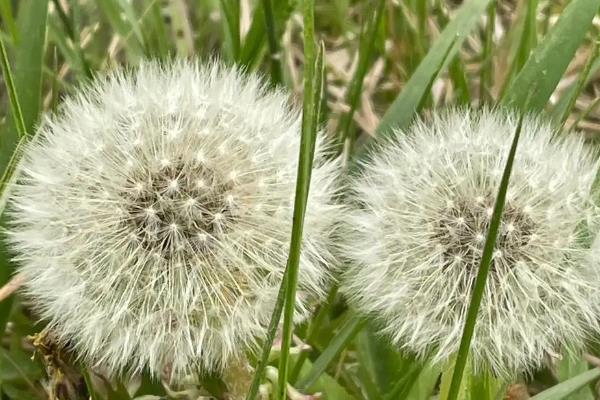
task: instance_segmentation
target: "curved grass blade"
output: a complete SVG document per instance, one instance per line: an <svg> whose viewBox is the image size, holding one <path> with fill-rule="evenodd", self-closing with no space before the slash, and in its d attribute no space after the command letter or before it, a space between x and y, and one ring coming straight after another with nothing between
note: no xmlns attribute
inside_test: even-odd
<svg viewBox="0 0 600 400"><path fill-rule="evenodd" d="M365 325L365 321L360 319L357 317L353 317L348 319L321 354L314 362L310 371L307 376L302 379L297 386L302 391L307 391L310 387L316 383L319 378L325 371L330 364Z"/></svg>
<svg viewBox="0 0 600 400"><path fill-rule="evenodd" d="M502 177L488 231L475 284L473 289L460 344L455 363L449 390L447 400L456 400L460 389L464 371L467 361L479 309L486 286L487 276L489 272L492 260L496 239L500 225L513 164L521 131L523 116L521 116L517 126L508 156Z"/></svg>
<svg viewBox="0 0 600 400"><path fill-rule="evenodd" d="M377 135L385 135L389 133L390 129L395 127L400 128L406 127L411 122L439 73L444 67L461 45L469 32L476 26L479 21L481 14L485 11L491 0L471 0L465 2L455 16L448 24L440 36L415 71L405 86L384 115L376 131Z"/></svg>
<svg viewBox="0 0 600 400"><path fill-rule="evenodd" d="M558 400L565 399L589 383L594 381L600 378L600 368L594 368L556 385L530 398L530 400Z"/></svg>
<svg viewBox="0 0 600 400"><path fill-rule="evenodd" d="M555 25L533 52L520 72L509 86L502 100L503 105L513 107L525 112L533 112L542 110L556 87L577 49L585 38L600 5L600 0L573 0L564 9ZM534 94L530 95L533 83L537 84Z"/></svg>

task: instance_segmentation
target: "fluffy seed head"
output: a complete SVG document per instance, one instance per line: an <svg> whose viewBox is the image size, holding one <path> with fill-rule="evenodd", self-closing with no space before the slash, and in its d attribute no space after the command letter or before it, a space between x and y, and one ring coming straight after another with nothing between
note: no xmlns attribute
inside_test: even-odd
<svg viewBox="0 0 600 400"><path fill-rule="evenodd" d="M452 110L432 117L430 122L418 122L407 132L396 132L393 139L381 145L350 184L355 210L345 219L342 252L349 261L343 280L343 290L355 307L376 317L392 340L404 349L443 362L457 351L507 155L517 123L515 116L507 112L489 111L478 114L468 111ZM588 193L598 166L594 156L579 139L571 136L551 139L553 132L549 125L533 117L525 119L492 262L471 348L473 365L476 370L486 369L503 376L529 370L540 365L547 356L556 354L564 348L579 349L590 330L596 330L600 315L596 300L600 279L596 269L591 267L583 229L596 213Z"/></svg>
<svg viewBox="0 0 600 400"><path fill-rule="evenodd" d="M217 370L255 344L255 338L265 333L286 263L291 227L299 142L299 114L289 106L285 94L267 90L259 78L214 64L203 66L182 62L167 66L145 63L135 72L115 72L65 101L60 113L48 119L40 129L39 138L26 149L21 176L11 199L12 228L9 236L27 281L26 291L59 340L89 362L115 373L148 369L155 374L167 372L176 379L190 372ZM337 164L324 161L324 147L318 144L301 259L297 313L305 316L311 301L322 295L329 276L325 266L332 263L329 245L332 222L338 209L333 202Z"/></svg>

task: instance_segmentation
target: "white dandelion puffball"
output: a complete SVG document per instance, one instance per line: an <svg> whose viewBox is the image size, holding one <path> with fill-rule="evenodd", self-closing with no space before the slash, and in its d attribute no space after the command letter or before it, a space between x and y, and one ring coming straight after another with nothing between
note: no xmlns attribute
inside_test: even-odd
<svg viewBox="0 0 600 400"><path fill-rule="evenodd" d="M342 290L357 309L374 317L394 343L404 350L443 363L457 352L497 193L518 120L511 112L449 110L432 117L430 122L416 122L408 132L398 132L374 151L362 170L349 184L354 210L344 221L342 252L349 265L342 279ZM562 350L580 350L590 330L597 330L600 311L596 300L600 277L591 265L582 227L591 222L596 212L589 193L598 165L595 156L578 137L567 135L552 140L554 132L548 124L528 116L524 121L494 254L471 348L472 365L476 372L490 371L498 376L509 376L530 371Z"/></svg>
<svg viewBox="0 0 600 400"><path fill-rule="evenodd" d="M43 123L37 139L26 149L20 178L12 193L10 240L27 282L24 290L59 341L88 363L116 373L149 372L177 379L199 371L218 371L256 345L266 331L286 264L290 240L300 135L300 114L289 104L286 93L268 90L260 78L214 63L202 65L184 61L165 65L145 61L136 72L114 72L66 100L60 112ZM337 162L325 160L327 149L319 142L305 222L305 236L301 256L297 306L298 316L307 315L313 302L326 292L332 255L329 249L336 206Z"/></svg>

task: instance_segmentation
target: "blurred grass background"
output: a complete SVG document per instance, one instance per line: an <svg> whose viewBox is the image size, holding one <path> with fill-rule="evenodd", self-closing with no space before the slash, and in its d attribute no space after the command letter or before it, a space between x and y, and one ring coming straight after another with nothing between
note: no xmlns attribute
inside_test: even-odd
<svg viewBox="0 0 600 400"><path fill-rule="evenodd" d="M394 126L406 126L416 115L449 105L508 105L524 111L544 111L558 125L596 141L600 133L598 36L600 32L599 0L327 0L314 1L314 42L323 42L323 97L317 115L327 135L336 140L339 152L349 164L375 135L384 135ZM59 107L61 98L73 92L95 75L122 65L134 66L143 58L191 57L206 60L216 58L262 72L275 85L289 87L299 106L302 102L304 70L314 62L307 63L302 0L0 0L0 36L7 54L0 87L0 192L3 205L19 154L19 146L31 138L42 115ZM321 306L312 320L294 332L302 343L293 346L288 376L294 387L306 393L320 392L325 399L399 399L424 400L447 395L450 374L391 349L376 333L377 329L352 315L332 287L327 303ZM44 327L13 292L20 282L4 247L0 259L0 329L3 333L0 349L0 394L2 399L77 399L186 398L209 395L195 386L172 388L143 376L130 380L109 380L99 371L90 371L38 334ZM536 398L586 400L598 399L598 389L587 383L598 377L596 353L584 358L566 356L549 368L505 386L486 378L465 379L460 399L527 399L537 394ZM277 386L276 361L271 361L263 381ZM214 381L205 377L206 389ZM14 97L8 89L14 81ZM218 386L208 391L219 394Z"/></svg>

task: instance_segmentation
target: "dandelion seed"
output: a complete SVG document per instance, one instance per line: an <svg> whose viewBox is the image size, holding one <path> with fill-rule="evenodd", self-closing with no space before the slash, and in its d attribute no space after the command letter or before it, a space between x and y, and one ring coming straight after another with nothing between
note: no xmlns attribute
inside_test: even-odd
<svg viewBox="0 0 600 400"><path fill-rule="evenodd" d="M287 200L294 194L298 158L300 117L289 105L284 93L268 91L260 78L214 64L204 66L181 62L166 66L145 62L136 73L114 73L69 99L25 151L23 172L12 196L10 240L27 282L24 290L60 342L71 347L84 360L114 373L148 370L157 375L166 370L174 380L199 371L221 371L228 362L255 348L257 341L266 331L286 264L293 212ZM332 225L340 208L332 201L336 191L337 163L325 161L323 144L319 142L313 174L301 261L297 307L298 317L306 316L313 301L324 294L329 274L325 265L334 265L330 249Z"/></svg>
<svg viewBox="0 0 600 400"><path fill-rule="evenodd" d="M349 264L342 280L342 289L356 309L374 316L382 325L386 334L401 348L440 362L447 361L458 349L475 280L501 177L496 171L502 171L517 121L513 114L488 110L479 115L469 111L453 110L433 117L431 123L417 122L409 132L396 132L393 139L381 145L364 166L363 172L349 183L356 208L344 221L342 252ZM502 377L536 368L551 354L560 353L561 349L580 350L589 333L599 330L600 312L596 298L600 283L598 269L591 266L581 230L587 221L597 220L597 212L588 193L598 167L597 159L578 137L571 136L552 139L553 131L547 124L533 117L525 119L511 179L511 195L507 200L471 349L473 368L477 371L488 370ZM397 179L389 180L390 171ZM538 182L553 182L543 186Z"/></svg>

